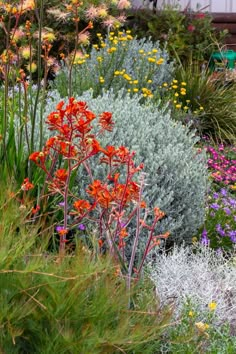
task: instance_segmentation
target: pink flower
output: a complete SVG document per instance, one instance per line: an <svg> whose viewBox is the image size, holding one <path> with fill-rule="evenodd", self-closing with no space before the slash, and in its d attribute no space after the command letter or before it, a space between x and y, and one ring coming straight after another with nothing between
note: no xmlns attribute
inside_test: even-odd
<svg viewBox="0 0 236 354"><path fill-rule="evenodd" d="M193 32L195 30L195 26L191 24L187 27L188 31Z"/></svg>
<svg viewBox="0 0 236 354"><path fill-rule="evenodd" d="M201 19L205 18L205 14L203 13L197 13L195 16L196 19Z"/></svg>

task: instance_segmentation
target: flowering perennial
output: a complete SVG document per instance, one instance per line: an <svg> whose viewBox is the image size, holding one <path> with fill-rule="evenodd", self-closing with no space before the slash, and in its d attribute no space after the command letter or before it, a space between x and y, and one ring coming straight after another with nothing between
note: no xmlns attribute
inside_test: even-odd
<svg viewBox="0 0 236 354"><path fill-rule="evenodd" d="M169 232L161 235L156 234L156 227L159 220L163 218L164 214L159 208L155 207L151 224L146 221L149 211L142 197L142 193L144 185L144 178L142 174L140 178L135 180L136 175L143 170L143 164L136 165L134 161L135 154L123 146L117 147L111 146L101 147L97 137L105 131L112 131L114 124L111 112L104 112L99 115L98 120L99 127L97 134L93 132L92 124L96 117L94 113L88 109L86 102L78 101L71 97L67 105L62 101L57 105L56 110L48 115L46 122L50 131L57 133L47 140L42 151L33 152L28 158L32 161L46 173L46 182L51 195L58 194L62 197L61 203L64 213L63 224L56 229L60 237L60 251L64 253L68 230L76 226L80 231L85 229L81 221L86 219L98 225L98 246L107 248L113 254L122 259L123 267L126 260L125 253L125 239L129 237L128 225L135 216L137 220L137 229L132 254L127 268L129 276L133 275L134 269L135 254L137 249L139 235L142 229L148 233L147 243L135 274L140 274L145 258L152 248L160 244L160 239L169 237ZM86 197L81 200L74 195L71 179L72 175L81 165L86 169L91 181L86 190ZM107 165L108 173L105 181L94 179L88 159L100 153L100 162ZM61 167L55 170L59 156L62 161ZM125 169L127 176L121 178L120 169ZM69 223L68 218L69 214L73 221Z"/></svg>

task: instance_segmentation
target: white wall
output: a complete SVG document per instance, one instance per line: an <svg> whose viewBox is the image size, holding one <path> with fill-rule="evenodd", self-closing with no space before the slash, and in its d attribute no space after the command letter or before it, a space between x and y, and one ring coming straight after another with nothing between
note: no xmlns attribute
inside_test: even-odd
<svg viewBox="0 0 236 354"><path fill-rule="evenodd" d="M194 10L207 6L205 10L205 11L214 12L236 12L236 0L190 0L190 7ZM164 4L180 4L183 10L186 7L189 2L189 0L157 0L157 4L159 8L160 7ZM143 0L131 0L133 5L133 7L143 7ZM145 3L148 4L150 0L146 0Z"/></svg>

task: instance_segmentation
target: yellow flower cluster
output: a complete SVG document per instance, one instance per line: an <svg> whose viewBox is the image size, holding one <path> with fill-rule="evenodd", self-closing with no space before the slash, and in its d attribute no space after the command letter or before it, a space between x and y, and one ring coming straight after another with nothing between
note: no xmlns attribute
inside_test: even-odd
<svg viewBox="0 0 236 354"><path fill-rule="evenodd" d="M178 80L174 79L169 87L168 83L164 83L163 82L162 87L168 89L166 90L171 90L174 92L174 96L173 103L174 103L176 108L178 109L182 109L181 108L186 111L190 110L189 109L189 106L190 100L183 100L183 96L186 96L187 92L186 85L187 87L187 83L185 82L183 82L179 83Z"/></svg>
<svg viewBox="0 0 236 354"><path fill-rule="evenodd" d="M143 97L148 97L152 98L153 97L153 93L151 92L152 91L146 88L142 88Z"/></svg>

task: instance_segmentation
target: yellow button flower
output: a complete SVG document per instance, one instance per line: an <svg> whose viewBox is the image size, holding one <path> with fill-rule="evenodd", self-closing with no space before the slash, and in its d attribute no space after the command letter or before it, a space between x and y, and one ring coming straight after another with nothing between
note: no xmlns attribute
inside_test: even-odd
<svg viewBox="0 0 236 354"><path fill-rule="evenodd" d="M155 63L158 65L159 65L163 64L164 60L165 59L161 58Z"/></svg>
<svg viewBox="0 0 236 354"><path fill-rule="evenodd" d="M208 309L209 307L210 311L214 311L216 309L217 305L217 303L213 301L214 302L212 302L208 304Z"/></svg>
<svg viewBox="0 0 236 354"><path fill-rule="evenodd" d="M155 63L156 59L151 57L148 57L148 61L151 62Z"/></svg>

